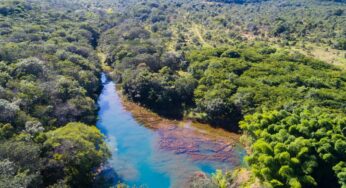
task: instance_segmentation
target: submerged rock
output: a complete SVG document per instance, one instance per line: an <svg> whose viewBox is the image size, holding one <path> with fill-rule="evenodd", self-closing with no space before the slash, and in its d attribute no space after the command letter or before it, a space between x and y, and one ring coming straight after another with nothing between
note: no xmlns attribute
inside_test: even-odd
<svg viewBox="0 0 346 188"><path fill-rule="evenodd" d="M166 150L170 150L178 154L186 154L190 156L194 160L209 160L222 162L239 163L238 155L233 152L235 145L233 140L222 137L217 138L213 137L206 133L199 131L195 129L189 129L182 127L175 126L177 127L168 129L164 127L158 129L160 137L160 148Z"/></svg>
<svg viewBox="0 0 346 188"><path fill-rule="evenodd" d="M187 186L185 187L194 188L208 188L217 187L205 173L201 172L197 171L199 172L195 172L195 173L191 178L189 181Z"/></svg>
<svg viewBox="0 0 346 188"><path fill-rule="evenodd" d="M157 131L159 136L159 148L165 150L172 151L176 154L182 154L190 156L191 160L198 161L208 160L218 162L226 162L231 164L231 166L236 166L240 164L242 159L240 159L239 155L234 149L239 140L239 135L234 133L228 132L221 129L217 129L205 124L196 124L191 121L182 121L170 120L163 118L152 112L142 107L123 98L123 104L127 110L131 112L136 119L144 125Z"/></svg>

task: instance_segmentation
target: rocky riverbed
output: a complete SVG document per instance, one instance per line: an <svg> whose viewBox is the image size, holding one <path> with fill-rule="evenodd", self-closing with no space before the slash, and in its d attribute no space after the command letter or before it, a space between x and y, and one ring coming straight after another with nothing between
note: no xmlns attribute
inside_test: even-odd
<svg viewBox="0 0 346 188"><path fill-rule="evenodd" d="M199 160L203 161L206 160L236 164L240 164L242 159L239 157L239 153L234 150L239 149L239 134L228 132L222 129L214 128L206 124L197 123L190 120L176 121L178 120L170 120L163 118L139 105L127 100L125 97L122 97L122 103L126 110L132 113L136 120L146 126L158 132L159 138L158 142L160 149L172 151L176 154L186 154L190 156L192 160Z"/></svg>

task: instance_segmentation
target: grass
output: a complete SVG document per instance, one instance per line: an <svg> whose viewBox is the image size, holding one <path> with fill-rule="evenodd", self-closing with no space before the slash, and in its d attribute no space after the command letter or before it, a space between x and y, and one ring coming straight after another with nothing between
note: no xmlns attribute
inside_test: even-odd
<svg viewBox="0 0 346 188"><path fill-rule="evenodd" d="M344 70L346 70L346 57L345 59L346 52L341 50L333 49L329 47L325 46L318 46L315 44L310 43L305 45L305 48L298 47L294 47L292 48L304 54L305 55L321 60L329 64L335 65L336 66Z"/></svg>

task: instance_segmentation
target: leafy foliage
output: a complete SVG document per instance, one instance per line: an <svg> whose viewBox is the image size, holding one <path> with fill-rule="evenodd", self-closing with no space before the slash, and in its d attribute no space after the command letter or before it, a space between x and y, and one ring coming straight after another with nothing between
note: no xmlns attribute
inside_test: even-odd
<svg viewBox="0 0 346 188"><path fill-rule="evenodd" d="M324 109L317 108L311 109L300 109L299 108L289 111L285 110L264 112L246 116L241 126L253 140L252 153L247 159L254 173L266 184L275 187L286 187L327 186L338 187L337 181L342 187L345 183L343 176L345 168L343 165L346 158L344 145L346 144L346 138L344 132L346 119L339 115L331 114Z"/></svg>
<svg viewBox="0 0 346 188"><path fill-rule="evenodd" d="M96 130L80 124L69 124L63 127L67 122L78 121L93 124L96 120L96 98L100 90L100 68L94 47L98 34L96 20L91 19L82 5L76 2L65 2L59 5L52 1L6 1L0 1L0 170L0 187L39 187L52 185L56 183L66 186L76 185L76 181L87 182L93 181L93 172L108 156L100 133ZM49 147L50 143L64 141L73 147L64 155L76 159L81 158L73 164L69 161L55 161L51 158L54 152ZM52 138L45 139L50 132L54 132L59 141ZM64 136L70 135L65 131L70 131L77 140L70 140ZM45 134L45 131L57 128L61 127L55 131L51 131ZM92 13L93 18L97 19L97 15ZM95 144L94 152L90 147ZM88 137L80 135L89 133ZM76 156L82 154L84 162L81 156ZM81 12L77 10L85 10Z"/></svg>
<svg viewBox="0 0 346 188"><path fill-rule="evenodd" d="M20 141L8 141L0 143L0 187L27 187L34 186L41 183L40 171L43 165L42 166L43 161L40 157L40 145L32 142Z"/></svg>
<svg viewBox="0 0 346 188"><path fill-rule="evenodd" d="M251 114L264 108L271 109L291 108L298 105L314 105L323 106L334 111L339 111L343 112L344 103L343 99L345 94L345 81L343 78L344 72L337 69L322 62L309 58L297 53L292 53L285 51L272 51L268 54L262 52L268 47L251 47L247 46L238 48L239 57L235 58L218 54L228 54L230 50L222 49L208 49L195 51L191 51L187 56L187 60L191 63L188 69L195 78L198 79L198 85L194 93L194 99L196 103L197 109L200 113L206 113L205 118L211 122L219 120L223 120L229 126L230 122L224 120L234 120L241 115ZM222 121L218 123L222 125Z"/></svg>
<svg viewBox="0 0 346 188"><path fill-rule="evenodd" d="M248 160L254 172L265 184L276 187L325 186L327 181L334 186L345 186L345 143L344 119L340 117L345 113L346 87L346 76L343 70L291 50L297 48L307 55L313 55L308 45L335 48L328 56L338 54L337 62L344 62L340 55L345 49L345 0L291 0L211 0L207 2L178 0L151 1L73 0L46 1L38 0L5 0L0 3L0 187L34 187L45 186L62 187L75 186L79 183L89 186L97 168L108 156L101 134L93 128L81 123L93 124L96 119L96 99L100 90L100 75L101 67L95 51L105 53L105 65L115 69L111 74L121 85L124 92L130 99L154 110L162 115L180 118L184 116L232 130L238 130L238 122L246 117L241 127L248 132L253 142L253 153ZM213 182L206 181L207 185L225 186L225 177L218 171ZM313 106L321 109L304 109ZM30 165L29 160L36 161Z"/></svg>
<svg viewBox="0 0 346 188"><path fill-rule="evenodd" d="M91 184L91 181L95 175L96 171L100 164L104 163L109 156L108 149L104 142L104 137L96 127L91 127L81 123L70 123L65 126L52 131L47 132L45 135L47 139L43 144L46 150L46 154L49 159L46 167L43 171L45 174L45 178L49 180L45 182L50 182L58 177L64 177L64 181L73 186L87 186Z"/></svg>

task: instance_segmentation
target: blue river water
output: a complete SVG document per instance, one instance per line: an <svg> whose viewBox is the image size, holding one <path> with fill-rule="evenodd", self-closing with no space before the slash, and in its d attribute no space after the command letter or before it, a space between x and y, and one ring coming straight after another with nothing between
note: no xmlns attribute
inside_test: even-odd
<svg viewBox="0 0 346 188"><path fill-rule="evenodd" d="M218 168L225 168L229 169L233 167L232 164L227 164L216 161L194 161L187 155L182 154L178 155L171 151L163 150L158 147L158 142L159 136L157 132L143 126L135 120L131 113L125 110L117 93L114 82L107 80L106 76L102 74L103 90L98 101L99 109L97 126L106 137L107 142L111 149L112 156L109 162L110 165L121 178L124 183L131 186L143 186L153 188L184 187L183 184L197 171L202 171L208 174L212 173Z"/></svg>

